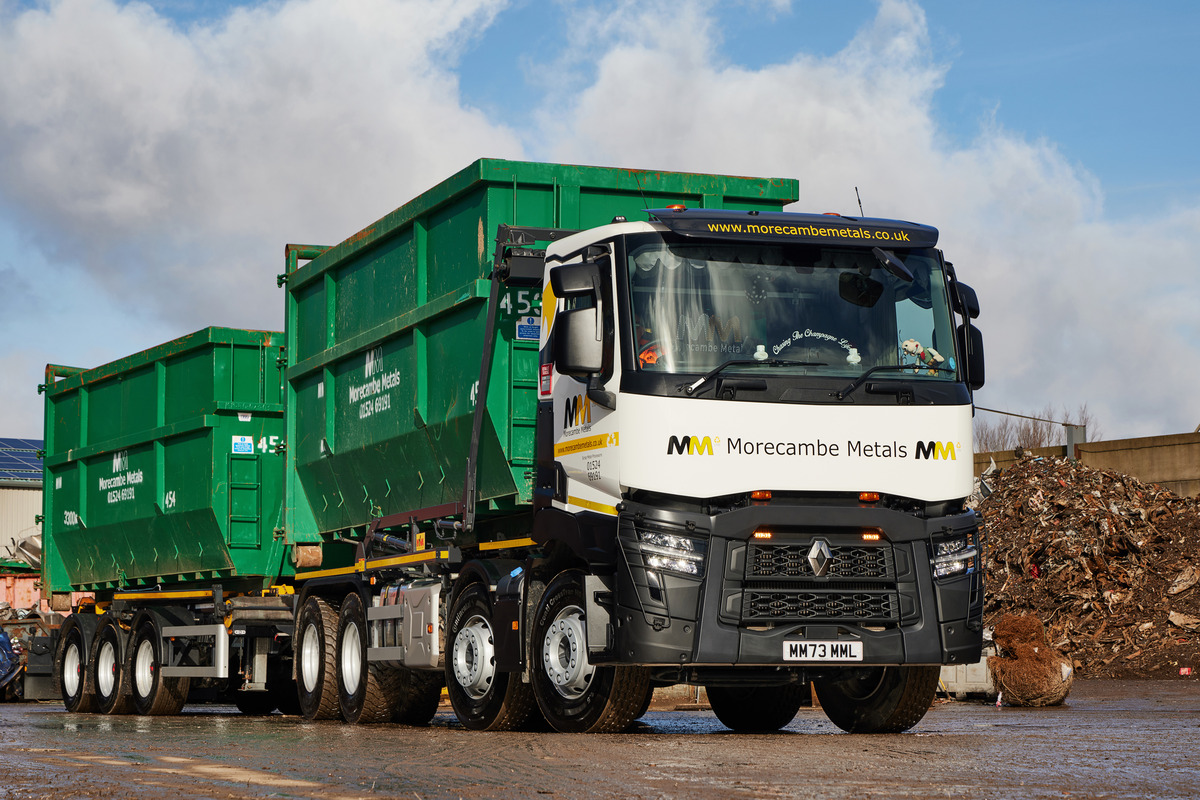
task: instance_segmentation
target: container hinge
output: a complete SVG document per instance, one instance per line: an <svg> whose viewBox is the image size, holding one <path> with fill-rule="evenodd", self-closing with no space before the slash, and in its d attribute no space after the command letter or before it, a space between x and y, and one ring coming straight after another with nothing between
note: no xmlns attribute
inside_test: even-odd
<svg viewBox="0 0 1200 800"><path fill-rule="evenodd" d="M287 366L287 353L286 348L280 348L279 353L276 360L276 365L279 367L283 367Z"/></svg>
<svg viewBox="0 0 1200 800"><path fill-rule="evenodd" d="M286 272L278 274L276 279L277 283L277 287L282 288L288 280L289 276Z"/></svg>
<svg viewBox="0 0 1200 800"><path fill-rule="evenodd" d="M286 453L287 449L287 444L286 440L281 439L276 445L274 451L277 454L282 454Z"/></svg>
<svg viewBox="0 0 1200 800"><path fill-rule="evenodd" d="M45 519L43 515L34 515L35 524L39 525L43 524Z"/></svg>

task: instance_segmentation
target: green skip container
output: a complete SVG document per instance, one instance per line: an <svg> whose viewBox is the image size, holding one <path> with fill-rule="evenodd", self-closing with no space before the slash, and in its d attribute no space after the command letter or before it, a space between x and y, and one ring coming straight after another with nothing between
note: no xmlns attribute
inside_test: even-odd
<svg viewBox="0 0 1200 800"><path fill-rule="evenodd" d="M683 203L690 207L777 210L797 199L798 183L792 179L763 179L481 159L333 248L289 245L285 272L287 357L287 431L286 526L296 542L320 542L379 518L444 508L463 499L475 403L487 404L479 446L476 501L480 520L510 518L531 508L541 295L537 289L508 289L500 296L487 397L477 397L495 240L499 224L576 230L607 224L617 216L645 222L644 209ZM478 532L480 542L496 539L485 527Z"/></svg>
<svg viewBox="0 0 1200 800"><path fill-rule="evenodd" d="M282 386L282 333L208 328L92 370L48 366L45 386L43 579L45 590L54 592L183 587L190 583L221 583L228 589L262 588L278 576L293 574L281 533L284 412Z"/></svg>

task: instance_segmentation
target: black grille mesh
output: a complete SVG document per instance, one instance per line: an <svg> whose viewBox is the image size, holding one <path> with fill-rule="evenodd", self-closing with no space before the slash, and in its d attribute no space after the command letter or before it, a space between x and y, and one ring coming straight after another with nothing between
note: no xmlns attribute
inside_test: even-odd
<svg viewBox="0 0 1200 800"><path fill-rule="evenodd" d="M858 542L838 543L833 536L784 543L749 543L745 566L742 623L779 622L850 622L870 624L892 624L899 622L900 614L896 592L896 567L891 545L885 542L873 545ZM830 556L824 575L818 576L808 558L817 539L825 539Z"/></svg>
<svg viewBox="0 0 1200 800"><path fill-rule="evenodd" d="M746 573L747 580L757 580L777 578L811 578L816 577L807 557L813 543L809 542L804 544L750 545ZM890 546L869 547L856 545L841 546L830 546L832 559L825 577L853 579L872 578L887 579L895 577Z"/></svg>
<svg viewBox="0 0 1200 800"><path fill-rule="evenodd" d="M889 623L898 621L898 611L893 592L760 591L751 589L744 594L743 621L853 621L863 623Z"/></svg>

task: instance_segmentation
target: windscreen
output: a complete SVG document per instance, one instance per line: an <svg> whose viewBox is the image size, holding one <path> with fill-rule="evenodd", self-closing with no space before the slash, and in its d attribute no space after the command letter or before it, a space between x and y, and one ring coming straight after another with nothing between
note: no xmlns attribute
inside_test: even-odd
<svg viewBox="0 0 1200 800"><path fill-rule="evenodd" d="M669 240L655 233L630 237L627 248L629 285L637 367L642 371L699 374L732 360L804 362L779 368L786 373L854 377L873 367L913 367L876 372L880 379L923 377L933 380L955 380L954 340L945 282L935 250L889 250L912 274L912 280L896 276L871 249L804 245L734 244ZM729 368L754 370L754 364Z"/></svg>

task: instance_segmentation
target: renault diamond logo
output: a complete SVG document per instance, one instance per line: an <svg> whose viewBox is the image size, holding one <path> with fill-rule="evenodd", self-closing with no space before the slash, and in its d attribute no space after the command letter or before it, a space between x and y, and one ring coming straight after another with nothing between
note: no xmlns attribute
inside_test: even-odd
<svg viewBox="0 0 1200 800"><path fill-rule="evenodd" d="M826 541L822 539L818 539L812 544L807 557L809 563L816 577L824 577L832 560L832 553L829 546Z"/></svg>

